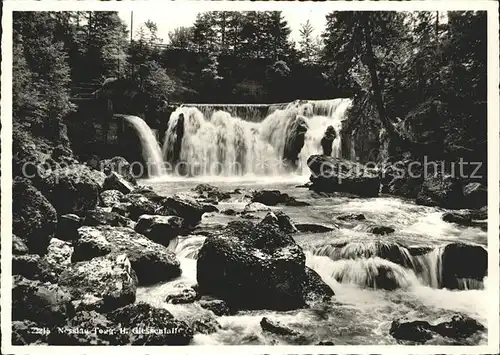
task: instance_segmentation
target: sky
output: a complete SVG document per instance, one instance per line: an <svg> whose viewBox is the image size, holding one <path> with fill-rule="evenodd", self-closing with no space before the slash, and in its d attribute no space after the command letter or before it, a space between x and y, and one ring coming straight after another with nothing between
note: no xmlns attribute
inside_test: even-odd
<svg viewBox="0 0 500 355"><path fill-rule="evenodd" d="M163 39L163 43L168 43L168 33L174 29L181 26L190 26L194 24L197 14L201 11L195 8L186 8L181 11L177 11L174 13L165 13L165 11L144 10L138 11L133 11L133 29L134 35L137 34L139 28L145 21L150 20L156 23L158 27L158 36ZM325 18L326 14L324 10L320 8L312 9L303 9L291 9L281 10L284 17L287 21L291 30L291 39L298 42L300 35L299 31L302 24L309 19L314 29L313 37L321 34L326 23ZM131 15L131 11L119 11L119 15L127 25L130 32Z"/></svg>

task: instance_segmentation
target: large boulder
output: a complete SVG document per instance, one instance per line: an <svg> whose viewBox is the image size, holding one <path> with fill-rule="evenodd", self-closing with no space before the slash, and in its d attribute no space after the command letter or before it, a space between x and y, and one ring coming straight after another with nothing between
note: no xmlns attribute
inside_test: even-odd
<svg viewBox="0 0 500 355"><path fill-rule="evenodd" d="M201 220L202 216L207 210L205 206L197 201L193 198L185 194L177 194L172 197L167 198L163 201L163 205L157 214L166 215L166 216L171 215L182 217L184 219L185 227L189 227L196 226Z"/></svg>
<svg viewBox="0 0 500 355"><path fill-rule="evenodd" d="M127 194L134 190L134 185L123 177L123 176L118 174L114 172L110 172L105 179L103 187L103 190L117 190L124 194Z"/></svg>
<svg viewBox="0 0 500 355"><path fill-rule="evenodd" d="M103 172L108 176L113 172L118 174L121 176L127 181L134 186L136 186L137 182L133 174L130 163L124 158L119 156L116 156L110 159L101 160L100 164Z"/></svg>
<svg viewBox="0 0 500 355"><path fill-rule="evenodd" d="M447 245L446 245L442 253L441 268L442 266L442 287L450 289L455 289L459 288L459 279L474 279L480 281L487 275L488 263L488 252L484 247L477 245L473 245L462 243L452 243Z"/></svg>
<svg viewBox="0 0 500 355"><path fill-rule="evenodd" d="M146 236L148 238L156 243L168 246L170 242L184 231L183 227L184 223L183 218L176 216L141 215L139 218L135 227L135 231Z"/></svg>
<svg viewBox="0 0 500 355"><path fill-rule="evenodd" d="M464 195L463 194L463 190L462 183L457 179L449 175L438 174L427 176L424 181L421 189L416 198L416 203L420 205L431 206L437 206L445 208L454 209L462 208Z"/></svg>
<svg viewBox="0 0 500 355"><path fill-rule="evenodd" d="M313 191L330 193L333 192L346 192L365 197L374 197L379 195L380 183L380 177L376 170L367 168L360 164L355 162L323 155L313 155L306 161L312 173L310 179L312 183L310 187Z"/></svg>
<svg viewBox="0 0 500 355"><path fill-rule="evenodd" d="M457 212L447 212L443 214L442 219L442 220L446 222L460 224L458 225L468 226L472 225L472 220L473 214L468 211L464 211L460 212L456 211Z"/></svg>
<svg viewBox="0 0 500 355"><path fill-rule="evenodd" d="M108 318L123 329L128 330L129 338L128 344L135 345L185 345L189 344L193 336L193 331L185 322L178 320L166 309L153 307L143 302L129 305L116 310L108 314ZM133 331L135 329L140 331Z"/></svg>
<svg viewBox="0 0 500 355"><path fill-rule="evenodd" d="M107 312L129 304L135 302L137 283L137 277L134 272L126 255L122 254L115 254L106 256L94 258L88 261L83 261L68 265L66 269L61 274L59 278L59 284L68 288L71 294L77 309L96 310L100 312Z"/></svg>
<svg viewBox="0 0 500 355"><path fill-rule="evenodd" d="M250 222L231 222L219 234L207 238L199 252L197 264L197 278L200 293L211 295L226 301L230 308L237 309L264 309L287 310L301 308L305 306L315 292L320 299L327 287L306 287L310 275L305 266L305 256L302 250L291 237L282 231L277 223L265 221L255 225Z"/></svg>
<svg viewBox="0 0 500 355"><path fill-rule="evenodd" d="M29 280L19 275L13 276L12 300L12 319L21 321L24 320L29 320L43 326L54 327L63 324L67 318L71 317L74 313L74 308L71 302L71 296L67 289L56 284L48 283L44 283L40 281Z"/></svg>
<svg viewBox="0 0 500 355"><path fill-rule="evenodd" d="M93 209L97 206L99 199L99 192L104 181L102 173L83 165L72 165L64 168L61 167L51 171L48 175L41 179L40 185L41 190L55 208L59 214L66 214L71 213L80 214Z"/></svg>
<svg viewBox="0 0 500 355"><path fill-rule="evenodd" d="M196 300L197 300L199 296L196 291L192 288L186 288L179 291L167 294L165 300L165 302L175 304L181 304L192 303Z"/></svg>
<svg viewBox="0 0 500 355"><path fill-rule="evenodd" d="M478 209L484 206L487 206L488 202L488 195L487 188L482 184L478 182L474 182L468 184L464 186L463 190L464 198L464 207L474 209Z"/></svg>
<svg viewBox="0 0 500 355"><path fill-rule="evenodd" d="M106 235L96 228L84 226L78 229L78 239L73 243L74 249L72 256L72 261L74 262L90 260L95 257L103 256L111 253L112 249L111 243L107 240Z"/></svg>
<svg viewBox="0 0 500 355"><path fill-rule="evenodd" d="M73 257L73 261L80 260L89 260L95 257L105 255L109 253L114 254L124 254L128 257L141 285L153 284L158 282L171 280L181 274L180 264L174 253L162 245L155 243L142 235L129 228L120 227L98 226L96 227L83 227L79 228L80 238L75 244Z"/></svg>
<svg viewBox="0 0 500 355"><path fill-rule="evenodd" d="M485 327L474 319L463 315L458 314L453 316L451 320L446 322L442 322L433 327L434 331L442 336L455 339L466 338L478 332L485 330Z"/></svg>
<svg viewBox="0 0 500 355"><path fill-rule="evenodd" d="M39 254L43 254L46 252L50 239L55 233L57 222L57 215L56 211L50 202L26 179L21 178L17 178L13 180L12 201L12 226L13 232L25 242L30 252Z"/></svg>

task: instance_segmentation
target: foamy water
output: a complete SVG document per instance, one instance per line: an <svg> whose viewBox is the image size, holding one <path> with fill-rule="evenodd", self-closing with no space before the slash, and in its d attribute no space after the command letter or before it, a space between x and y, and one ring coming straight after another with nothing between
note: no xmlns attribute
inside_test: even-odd
<svg viewBox="0 0 500 355"><path fill-rule="evenodd" d="M487 246L487 233L477 228L465 228L440 220L444 210L416 205L410 201L392 197L366 198L349 198L345 197L319 198L306 188L295 188L297 184L307 182L295 176L291 181L278 182L275 178L262 179L256 178L235 177L218 181L198 179L179 179L175 181L147 180L159 193L169 195L180 191L187 192L202 181L213 183L225 191L242 188L244 194L235 194L227 201L218 204L219 211L230 207L240 212L250 200L244 195L254 189L278 189L312 205L300 208L280 206L270 208L283 210L297 223L319 223L339 227L333 231L319 234L301 233L294 235L294 239L302 246L306 253L306 264L317 272L336 293L329 304L318 305L311 308L286 312L264 311L243 311L234 316L216 317L222 329L211 335L196 334L193 343L198 344L288 344L304 341L309 344L315 344L320 341L332 341L336 344L396 344L395 340L388 334L391 323L394 319L426 320L432 323L449 320L453 314L464 313L487 326L487 280L480 286L484 289L450 290L438 288L440 281L436 274L439 269L439 247L453 241L460 241ZM137 299L168 309L175 315L181 318L204 312L198 305L169 305L164 302L165 294L178 284L191 285L196 283L196 254L206 238L201 236L180 237L176 250L184 273L178 280L137 290ZM395 242L402 246L401 253L405 254L406 246L429 246L435 248L429 255L412 257L406 267L374 255L379 245L393 245ZM307 340L292 340L261 331L260 323L261 317L268 317L281 322L302 333ZM388 270L395 280L396 287L393 291L374 287L371 280L381 271ZM202 224L224 224L241 217L213 213L204 215ZM368 232L368 226L373 224L389 225L396 230L392 235L376 236ZM348 243L346 247L336 251L338 258L332 254L318 255L317 250L329 244ZM366 221L341 221L336 218L345 213L364 213ZM461 341L465 344L486 344L486 334L480 334ZM452 344L451 340L437 337L428 344ZM348 255L363 255L357 259Z"/></svg>

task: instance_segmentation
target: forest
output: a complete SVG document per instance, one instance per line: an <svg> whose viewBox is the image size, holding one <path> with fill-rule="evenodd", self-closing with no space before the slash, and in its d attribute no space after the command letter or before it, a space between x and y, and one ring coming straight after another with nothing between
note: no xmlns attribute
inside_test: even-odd
<svg viewBox="0 0 500 355"><path fill-rule="evenodd" d="M144 94L138 108L124 108L154 119L163 119L166 105L186 102L209 103L267 103L288 102L298 99L354 98L354 104L344 129L363 139L367 129L381 129L392 137L393 147L419 155L422 151L445 152L445 157L466 153L473 158L484 160L486 156L486 34L486 12L333 12L326 15L326 25L319 36L314 36L314 26L308 20L302 24L298 44L291 40L291 29L281 12L243 12L222 11L200 13L193 26L176 28L167 38L159 38L157 24L148 21L136 28L134 38L130 39L126 26L116 12L18 12L14 14L13 81L13 108L15 125L21 124L33 133L66 145L64 121L77 108L74 98L91 94L105 83L118 79L129 89L133 88Z"/></svg>

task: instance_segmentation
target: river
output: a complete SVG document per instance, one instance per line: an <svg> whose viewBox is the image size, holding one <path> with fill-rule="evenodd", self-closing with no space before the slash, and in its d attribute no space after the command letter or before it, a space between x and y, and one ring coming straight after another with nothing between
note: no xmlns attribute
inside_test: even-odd
<svg viewBox="0 0 500 355"><path fill-rule="evenodd" d="M194 344L287 344L288 340L261 330L260 320L265 316L279 321L303 333L306 338L292 341L314 345L321 341L331 341L337 345L397 344L396 340L389 335L390 324L394 319L426 320L433 324L450 319L453 314L463 313L487 326L487 298L488 280L464 284L462 290L437 289L439 274L439 248L451 242L462 242L487 246L487 233L478 227L463 227L440 220L445 209L420 206L409 200L387 196L375 198L355 198L343 196L323 197L299 185L308 181L304 176L288 175L283 177L261 178L249 177L188 179L169 176L141 181L165 197L180 192L186 192L203 182L218 186L224 191L262 189L277 189L311 205L304 207L270 207L282 210L296 223L314 223L334 227L333 231L322 233L296 233L293 238L305 251L307 265L315 270L336 293L330 304L299 310L285 312L265 311L241 311L233 316L216 317L222 328L213 334L195 334ZM184 274L177 279L161 284L138 288L137 301L144 301L159 307L164 307L181 319L191 315L209 312L196 304L182 305L164 303L167 292L180 284L191 285L196 283L196 255L205 238L199 234L179 238L176 250ZM423 271L416 273L412 267L404 267L378 257L357 257L383 243L390 245L398 242L404 255L407 246L428 246L436 249L425 258L417 257L412 260L424 266ZM381 265L393 272L399 287L391 291L367 287L369 280ZM201 227L216 228L240 217L215 212L204 215ZM216 206L222 211L229 208L240 212L250 200L243 192ZM377 236L367 231L371 224L390 226L396 231L388 236ZM460 341L461 344L487 344L486 331ZM367 218L363 221L341 221L336 218L345 213L361 213ZM456 340L452 340L437 336L426 344L457 344ZM331 244L347 243L345 248L332 248ZM257 216L264 216L267 212L257 212Z"/></svg>

